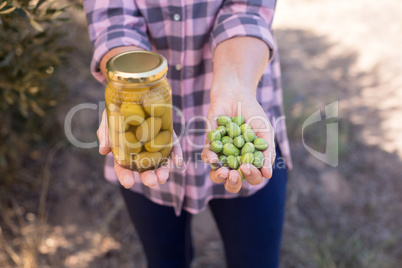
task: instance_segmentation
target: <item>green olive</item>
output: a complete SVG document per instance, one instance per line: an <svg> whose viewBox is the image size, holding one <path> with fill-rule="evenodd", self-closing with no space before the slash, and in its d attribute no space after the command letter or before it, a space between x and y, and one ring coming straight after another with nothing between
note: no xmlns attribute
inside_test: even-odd
<svg viewBox="0 0 402 268"><path fill-rule="evenodd" d="M144 99L144 104L143 102L144 109L149 115L157 117L161 116L167 111L169 106L166 102L165 98L158 94L154 96L150 97Z"/></svg>
<svg viewBox="0 0 402 268"><path fill-rule="evenodd" d="M124 142L127 153L131 154L135 154L140 152L142 148L142 143L138 141L134 133L128 131L124 133Z"/></svg>
<svg viewBox="0 0 402 268"><path fill-rule="evenodd" d="M254 157L253 153L246 153L243 155L242 156L240 161L242 165L243 164L247 163L252 164L254 159Z"/></svg>
<svg viewBox="0 0 402 268"><path fill-rule="evenodd" d="M243 134L243 137L246 142L253 142L256 137L255 132L254 134L253 130L249 129L246 129Z"/></svg>
<svg viewBox="0 0 402 268"><path fill-rule="evenodd" d="M260 151L256 151L255 153L254 151L254 156L253 165L258 168L261 168L263 165L264 161L264 157L262 152Z"/></svg>
<svg viewBox="0 0 402 268"><path fill-rule="evenodd" d="M221 136L225 136L226 134L226 130L225 126L218 126L217 129L221 134Z"/></svg>
<svg viewBox="0 0 402 268"><path fill-rule="evenodd" d="M228 136L223 136L225 137L222 137L221 141L223 145L227 143L232 143L233 145L233 139L232 138Z"/></svg>
<svg viewBox="0 0 402 268"><path fill-rule="evenodd" d="M155 138L149 141L144 144L145 149L149 152L155 152L159 151L164 148L170 145L172 141L171 139L171 135L169 131L162 131L158 133Z"/></svg>
<svg viewBox="0 0 402 268"><path fill-rule="evenodd" d="M161 117L162 121L162 127L160 127L164 130L169 130L172 124L172 114L171 110L168 109Z"/></svg>
<svg viewBox="0 0 402 268"><path fill-rule="evenodd" d="M228 166L232 169L237 169L239 167L239 163L237 159L238 158L233 155L229 155L227 158L227 162Z"/></svg>
<svg viewBox="0 0 402 268"><path fill-rule="evenodd" d="M160 151L160 152L162 156L163 157L168 158L170 155L172 150L172 146L171 145L166 147L161 150Z"/></svg>
<svg viewBox="0 0 402 268"><path fill-rule="evenodd" d="M241 177L241 181L244 181L245 179L245 178L240 168L240 167L236 170L240 173Z"/></svg>
<svg viewBox="0 0 402 268"><path fill-rule="evenodd" d="M216 140L221 140L221 133L217 130L211 130L208 134L208 139L210 143L211 143Z"/></svg>
<svg viewBox="0 0 402 268"><path fill-rule="evenodd" d="M243 116L239 115L237 116L235 116L232 120L232 122L236 123L239 127L240 126L244 123L245 120Z"/></svg>
<svg viewBox="0 0 402 268"><path fill-rule="evenodd" d="M120 113L117 106L117 109L113 111L107 111L108 117L108 123L109 131L112 132L112 131L117 132L123 132L127 131L130 127L130 125L129 124L125 122L124 118Z"/></svg>
<svg viewBox="0 0 402 268"><path fill-rule="evenodd" d="M211 150L216 153L218 153L222 151L223 147L223 145L221 141L217 140L216 140L212 142L210 146Z"/></svg>
<svg viewBox="0 0 402 268"><path fill-rule="evenodd" d="M254 145L257 150L261 150L261 151L266 149L268 146L268 144L264 139L260 138L256 138L253 143L254 143Z"/></svg>
<svg viewBox="0 0 402 268"><path fill-rule="evenodd" d="M220 162L221 162L222 166L227 166L227 156L223 154L218 157Z"/></svg>
<svg viewBox="0 0 402 268"><path fill-rule="evenodd" d="M242 135L246 129L251 129L251 126L245 123L246 124L242 124L240 127Z"/></svg>
<svg viewBox="0 0 402 268"><path fill-rule="evenodd" d="M221 167L222 166L218 163L211 163L210 166L213 171L215 171Z"/></svg>
<svg viewBox="0 0 402 268"><path fill-rule="evenodd" d="M238 136L233 139L233 143L236 147L241 148L243 147L245 143L244 139L241 135L239 136Z"/></svg>
<svg viewBox="0 0 402 268"><path fill-rule="evenodd" d="M227 116L221 115L223 116L219 116L217 119L217 122L219 126L226 126L227 124L227 123L231 122L231 118Z"/></svg>
<svg viewBox="0 0 402 268"><path fill-rule="evenodd" d="M254 144L250 142L246 142L244 146L242 147L241 151L241 155L243 155L247 153L254 153L255 149L254 145L252 145Z"/></svg>
<svg viewBox="0 0 402 268"><path fill-rule="evenodd" d="M142 142L146 142L154 138L159 132L161 128L162 122L161 118L157 117L148 117L136 130L136 138L140 141Z"/></svg>
<svg viewBox="0 0 402 268"><path fill-rule="evenodd" d="M228 135L232 138L236 137L240 135L241 135L241 131L239 126L236 124L232 122L229 122L226 126L226 131Z"/></svg>
<svg viewBox="0 0 402 268"><path fill-rule="evenodd" d="M240 152L239 149L232 144L230 143L226 143L223 147L222 152L227 156L231 155L238 156Z"/></svg>
<svg viewBox="0 0 402 268"><path fill-rule="evenodd" d="M129 103L123 103L120 108L120 112L121 114L124 118L127 123L136 126L140 125L144 120L145 116L145 114L141 106L137 104Z"/></svg>

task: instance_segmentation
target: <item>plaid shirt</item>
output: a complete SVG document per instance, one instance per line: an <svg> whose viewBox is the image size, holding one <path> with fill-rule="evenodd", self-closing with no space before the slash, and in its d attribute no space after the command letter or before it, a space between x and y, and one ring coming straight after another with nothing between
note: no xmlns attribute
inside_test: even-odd
<svg viewBox="0 0 402 268"><path fill-rule="evenodd" d="M132 45L147 50L152 50L161 54L168 60L169 68L167 76L173 91L173 104L180 111L174 114L174 128L177 134L185 131L185 137L180 141L184 155L184 163L182 167L171 167L169 181L151 188L143 185L137 173L135 175L135 184L131 190L142 194L154 202L162 205L173 206L178 216L183 208L190 213L197 213L205 208L209 200L216 198L232 198L251 195L266 185L268 179L258 186L251 186L245 181L240 192L234 194L226 191L223 184L215 184L208 178L210 167L201 161L200 154L206 139L205 132L205 122L200 116L206 116L210 101L210 89L212 82L212 54L217 45L223 41L236 36L252 36L265 41L271 50L271 58L258 85L257 98L275 129L276 141L279 145L287 166L291 169L291 161L285 123L281 118L283 114L280 69L275 40L271 28L276 0L245 1L239 0L213 1L191 0L187 1L147 0L84 0L84 6L86 11L90 37L94 45L94 51L91 68L94 77L102 83L107 82L100 72L99 63L104 54L115 47ZM108 154L105 166L105 176L109 181L118 182L113 167L113 158Z"/></svg>

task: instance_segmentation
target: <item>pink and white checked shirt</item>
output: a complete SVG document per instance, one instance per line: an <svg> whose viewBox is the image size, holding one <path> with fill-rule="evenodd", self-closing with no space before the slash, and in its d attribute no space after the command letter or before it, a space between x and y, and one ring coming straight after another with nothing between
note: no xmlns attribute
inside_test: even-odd
<svg viewBox="0 0 402 268"><path fill-rule="evenodd" d="M170 176L167 182L152 188L143 185L138 175L132 190L142 194L156 203L173 207L178 216L183 209L191 213L196 213L204 209L212 198L232 198L251 195L266 185L268 181L256 186L251 186L245 181L239 193L235 194L226 191L223 184L215 184L208 178L209 166L203 163L200 158L201 151L205 141L205 121L198 116L206 116L210 101L210 89L212 82L212 55L216 46L224 40L238 36L252 36L265 41L271 50L271 59L258 85L257 98L274 127L276 138L287 166L292 167L285 123L283 119L282 92L280 78L280 69L275 40L271 28L276 0L255 0L251 1L231 0L222 1L182 0L84 0L84 6L86 11L90 37L94 45L94 51L91 68L94 77L102 83L107 82L100 72L99 65L102 56L112 48L131 45L160 53L167 59L169 66L168 77L173 93L173 104L178 110L174 115L174 128L177 133L185 133L181 143L184 154L184 163L182 167L171 168ZM106 160L105 176L109 181L118 182L113 167L113 158L109 155ZM203 131L193 131L198 129Z"/></svg>

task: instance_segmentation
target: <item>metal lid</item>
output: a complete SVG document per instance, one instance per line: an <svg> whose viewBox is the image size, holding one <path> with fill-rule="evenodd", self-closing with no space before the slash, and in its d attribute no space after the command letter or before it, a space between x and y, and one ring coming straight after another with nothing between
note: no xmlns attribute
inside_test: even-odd
<svg viewBox="0 0 402 268"><path fill-rule="evenodd" d="M167 61L163 56L153 52L147 51L129 51L116 55L109 60L106 65L107 75L110 80L126 83L146 83L155 81L163 77L167 71Z"/></svg>

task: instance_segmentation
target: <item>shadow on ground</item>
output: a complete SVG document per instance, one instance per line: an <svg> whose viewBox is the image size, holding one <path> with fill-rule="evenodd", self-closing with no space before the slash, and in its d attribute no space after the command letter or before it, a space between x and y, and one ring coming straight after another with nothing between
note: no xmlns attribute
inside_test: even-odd
<svg viewBox="0 0 402 268"><path fill-rule="evenodd" d="M401 238L400 228L402 221L399 216L402 210L400 192L402 188L400 177L402 170L401 160L397 153L389 153L376 146L368 145L362 133L368 130L380 136L387 131L379 123L383 119L375 107L354 104L351 99L362 98L363 89L372 88L377 91L382 86L375 69L368 73L357 72L353 65L358 57L358 51L344 51L340 54L332 54L328 52L335 44L331 43L323 36L317 36L309 32L297 30L281 30L276 32L281 54L285 97L285 104L295 168L289 175L287 211L282 254L282 267L399 267L402 252L398 243ZM339 100L339 166L332 168L310 155L303 146L301 136L301 128L305 118L320 108L325 119L324 106L336 100ZM322 152L325 151L325 132L327 122L325 120L308 127L304 131L306 144ZM350 119L357 117L365 118L360 125Z"/></svg>

